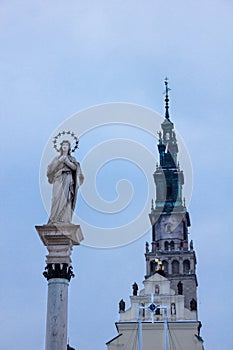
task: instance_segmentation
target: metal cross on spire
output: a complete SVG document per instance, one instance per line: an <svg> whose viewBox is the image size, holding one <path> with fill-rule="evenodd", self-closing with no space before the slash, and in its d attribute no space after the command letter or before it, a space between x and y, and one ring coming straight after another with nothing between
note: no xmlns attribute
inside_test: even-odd
<svg viewBox="0 0 233 350"><path fill-rule="evenodd" d="M165 92L163 93L167 94L165 96L165 118L168 119L169 119L169 96L168 94L171 89L168 86L168 79L166 76L165 81Z"/></svg>

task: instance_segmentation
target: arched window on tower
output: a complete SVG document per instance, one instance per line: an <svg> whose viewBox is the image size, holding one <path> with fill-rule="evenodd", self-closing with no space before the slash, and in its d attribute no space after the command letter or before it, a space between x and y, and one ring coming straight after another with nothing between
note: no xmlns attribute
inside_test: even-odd
<svg viewBox="0 0 233 350"><path fill-rule="evenodd" d="M165 241L164 245L164 249L167 250L168 250L169 245L168 241Z"/></svg>
<svg viewBox="0 0 233 350"><path fill-rule="evenodd" d="M150 264L150 270L152 274L155 272L156 265L155 261L151 261Z"/></svg>
<svg viewBox="0 0 233 350"><path fill-rule="evenodd" d="M170 244L170 250L174 250L175 244L174 246L174 241L171 241Z"/></svg>
<svg viewBox="0 0 233 350"><path fill-rule="evenodd" d="M190 261L188 260L184 260L183 265L183 272L184 274L188 274L190 271Z"/></svg>
<svg viewBox="0 0 233 350"><path fill-rule="evenodd" d="M179 262L176 260L175 259L172 263L172 273L174 274L178 274L179 272Z"/></svg>
<svg viewBox="0 0 233 350"><path fill-rule="evenodd" d="M162 265L164 268L164 273L167 274L168 274L168 262L165 260L162 261Z"/></svg>

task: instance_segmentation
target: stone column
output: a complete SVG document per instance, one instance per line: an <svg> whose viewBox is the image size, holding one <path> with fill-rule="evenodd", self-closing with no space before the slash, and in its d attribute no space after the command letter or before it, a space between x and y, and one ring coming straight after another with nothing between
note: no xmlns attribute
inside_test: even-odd
<svg viewBox="0 0 233 350"><path fill-rule="evenodd" d="M43 274L48 281L47 319L46 326L46 350L67 350L67 329L68 291L69 281L74 275L72 271L71 258L72 249L74 245L79 245L83 237L80 226L71 224L60 224L58 225L50 225L36 226L36 229L43 243L46 247L48 251L48 255L46 257L46 266Z"/></svg>
<svg viewBox="0 0 233 350"><path fill-rule="evenodd" d="M48 281L48 292L47 311L46 334L46 343L45 350L52 349L66 349L67 345L67 324L68 292L68 280L64 279L57 278L53 278Z"/></svg>

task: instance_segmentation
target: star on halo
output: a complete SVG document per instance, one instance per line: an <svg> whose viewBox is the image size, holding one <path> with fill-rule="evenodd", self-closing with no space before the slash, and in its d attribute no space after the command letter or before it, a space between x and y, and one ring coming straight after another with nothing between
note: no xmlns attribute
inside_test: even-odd
<svg viewBox="0 0 233 350"><path fill-rule="evenodd" d="M71 150L71 152L74 152L78 147L79 140L78 139L77 135L74 134L76 133L69 131L64 131L60 132L54 137L52 142L54 143L53 148L58 152L60 152L60 148L58 148L58 140L61 136L66 135L66 134L71 136L74 139L75 143L75 144Z"/></svg>

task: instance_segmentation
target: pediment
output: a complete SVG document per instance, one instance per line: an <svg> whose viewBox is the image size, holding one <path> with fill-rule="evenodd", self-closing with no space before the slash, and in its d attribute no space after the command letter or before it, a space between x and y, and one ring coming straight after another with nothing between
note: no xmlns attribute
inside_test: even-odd
<svg viewBox="0 0 233 350"><path fill-rule="evenodd" d="M159 282L168 281L168 279L160 274L159 273L155 273L155 274L146 279L144 282L146 281L155 282Z"/></svg>

